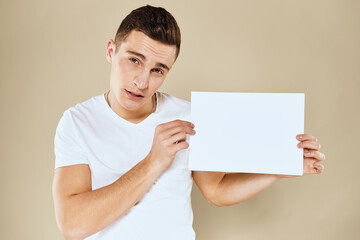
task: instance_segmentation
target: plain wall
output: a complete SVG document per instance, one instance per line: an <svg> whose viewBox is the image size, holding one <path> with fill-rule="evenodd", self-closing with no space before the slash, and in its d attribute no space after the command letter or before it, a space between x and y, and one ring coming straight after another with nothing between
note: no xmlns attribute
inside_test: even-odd
<svg viewBox="0 0 360 240"><path fill-rule="evenodd" d="M305 93L305 133L317 136L322 147L320 151L326 154L324 174L280 180L248 201L231 207L215 207L208 204L194 184L192 199L194 214L194 227L198 240L233 239L257 240L264 239L322 239L331 240L360 238L360 178L359 174L360 72L360 1L311 0L299 1L294 0L214 1L91 1L7 0L0 2L1 47L0 51L1 175L1 224L0 239L63 239L56 225L51 188L54 171L54 140L55 130L62 113L68 108L108 90L110 66L105 59L107 39L113 38L122 19L132 10L146 4L165 7L177 20L182 32L182 44L179 57L160 90L190 101L190 91L197 91ZM283 152L280 145L277 153Z"/></svg>

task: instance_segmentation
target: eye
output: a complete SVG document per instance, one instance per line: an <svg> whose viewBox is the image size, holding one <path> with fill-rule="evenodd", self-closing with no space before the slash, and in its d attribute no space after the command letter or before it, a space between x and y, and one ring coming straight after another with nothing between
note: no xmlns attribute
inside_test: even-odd
<svg viewBox="0 0 360 240"><path fill-rule="evenodd" d="M152 70L159 74L163 75L163 71L161 69L157 68L156 69Z"/></svg>
<svg viewBox="0 0 360 240"><path fill-rule="evenodd" d="M134 63L138 63L138 60L137 59L132 57L133 58L129 58L130 61Z"/></svg>

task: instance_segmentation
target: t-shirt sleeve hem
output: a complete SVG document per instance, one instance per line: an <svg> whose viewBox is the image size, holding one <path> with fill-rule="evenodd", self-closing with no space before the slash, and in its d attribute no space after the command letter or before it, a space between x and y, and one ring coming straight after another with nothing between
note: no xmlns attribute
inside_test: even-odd
<svg viewBox="0 0 360 240"><path fill-rule="evenodd" d="M65 160L62 160L56 159L54 169L55 170L56 168L68 166L81 164L85 164L89 165L89 162L85 160L83 161L77 161L67 160L69 159Z"/></svg>

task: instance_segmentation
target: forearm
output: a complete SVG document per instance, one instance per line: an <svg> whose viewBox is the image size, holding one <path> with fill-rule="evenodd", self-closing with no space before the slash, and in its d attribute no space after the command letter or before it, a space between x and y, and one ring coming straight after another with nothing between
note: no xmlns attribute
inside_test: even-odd
<svg viewBox="0 0 360 240"><path fill-rule="evenodd" d="M143 196L147 192L162 173L164 171L154 165L151 161L143 160L113 183L107 186L91 191L71 196L66 203L64 221L64 228L69 235L71 239L82 239L91 235L103 229L127 213Z"/></svg>
<svg viewBox="0 0 360 240"><path fill-rule="evenodd" d="M226 173L218 185L214 199L214 204L218 206L228 206L236 204L244 201L254 196L265 189L276 181L281 178L278 175L266 174L240 173Z"/></svg>

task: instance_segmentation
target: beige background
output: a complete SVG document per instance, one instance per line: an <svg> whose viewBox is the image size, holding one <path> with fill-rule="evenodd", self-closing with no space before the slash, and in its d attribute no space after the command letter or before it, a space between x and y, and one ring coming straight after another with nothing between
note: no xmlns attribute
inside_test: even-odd
<svg viewBox="0 0 360 240"><path fill-rule="evenodd" d="M220 1L90 1L9 0L0 2L1 47L0 51L1 145L1 224L0 239L63 239L56 226L51 191L54 163L53 141L56 127L64 110L93 96L103 93L108 90L110 65L105 60L106 41L113 37L121 21L130 11L147 3L157 6L163 6L175 16L182 31L183 42L179 58L160 90L189 101L191 91L260 92L302 92L306 94L305 132L317 136L327 157L324 163L326 168L324 174L281 180L250 200L236 206L219 208L208 204L195 186L193 191L194 227L198 240L229 239L259 240L264 239L360 239L360 211L359 136L360 110L360 1L311 0L303 1L286 0ZM281 145L278 150L281 155Z"/></svg>

